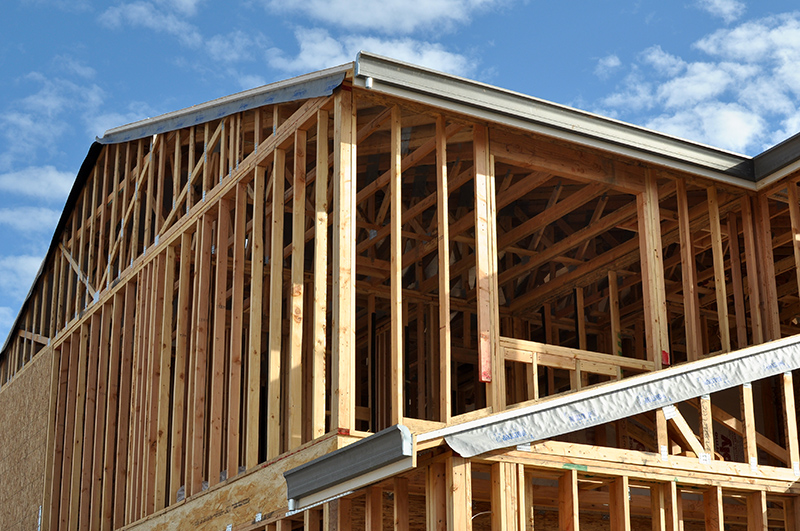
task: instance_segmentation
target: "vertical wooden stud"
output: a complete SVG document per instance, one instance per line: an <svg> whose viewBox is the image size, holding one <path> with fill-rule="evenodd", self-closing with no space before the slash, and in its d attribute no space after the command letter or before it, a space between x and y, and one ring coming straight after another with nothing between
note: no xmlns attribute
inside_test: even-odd
<svg viewBox="0 0 800 531"><path fill-rule="evenodd" d="M280 454L281 396L281 361L282 339L283 272L284 210L285 152L282 148L274 151L274 163L272 183L272 228L270 262L269 342L268 376L267 419L267 459L271 459Z"/></svg>
<svg viewBox="0 0 800 531"><path fill-rule="evenodd" d="M328 175L329 171L328 160L328 127L329 117L327 111L321 110L317 112L317 137L315 203L314 264L314 299L313 322L314 353L313 357L311 410L312 420L312 438L321 437L325 431L325 412L326 408L325 393L325 366L327 342L327 273L328 251Z"/></svg>
<svg viewBox="0 0 800 531"><path fill-rule="evenodd" d="M288 423L289 449L297 448L302 444L303 396L302 360L303 338L304 285L306 198L306 162L307 132L302 130L295 130L294 141L294 162L292 216L291 274L289 330L289 370Z"/></svg>
<svg viewBox="0 0 800 531"><path fill-rule="evenodd" d="M567 470L561 476L558 481L559 530L564 531L577 531L579 528L579 504L578 495L577 470Z"/></svg>

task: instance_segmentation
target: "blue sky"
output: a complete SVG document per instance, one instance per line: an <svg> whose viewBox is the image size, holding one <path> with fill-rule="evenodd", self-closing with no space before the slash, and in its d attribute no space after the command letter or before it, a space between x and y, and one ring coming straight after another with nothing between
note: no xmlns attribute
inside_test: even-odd
<svg viewBox="0 0 800 531"><path fill-rule="evenodd" d="M353 60L360 49L416 63L752 156L800 131L800 15L789 1L700 0L660 1L572 0L302 0L143 0L115 2L84 0L5 0L0 19L0 336L4 340L46 251L70 187L93 139L112 127L175 110L252 87Z"/></svg>

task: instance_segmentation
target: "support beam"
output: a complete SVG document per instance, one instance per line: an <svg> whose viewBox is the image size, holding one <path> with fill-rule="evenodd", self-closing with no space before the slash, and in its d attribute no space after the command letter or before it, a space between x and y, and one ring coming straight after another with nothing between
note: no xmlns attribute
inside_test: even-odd
<svg viewBox="0 0 800 531"><path fill-rule="evenodd" d="M718 486L712 486L703 493L703 498L705 518L705 531L724 531L724 523L722 489Z"/></svg>
<svg viewBox="0 0 800 531"><path fill-rule="evenodd" d="M700 309L697 288L697 277L695 257L693 246L693 240L690 225L689 210L686 184L683 179L678 179L676 194L677 199L681 260L681 266L686 345L688 362L699 359L702 352L702 336L700 322Z"/></svg>
<svg viewBox="0 0 800 531"><path fill-rule="evenodd" d="M640 250L647 350L647 360L654 362L656 370L661 369L664 358L669 358L669 344L663 264L658 189L656 179L648 168L645 172L645 190L637 196Z"/></svg>
<svg viewBox="0 0 800 531"><path fill-rule="evenodd" d="M328 128L329 116L327 111L319 110L317 116L317 141L315 191L314 275L313 337L314 341L312 379L311 413L312 417L312 438L321 437L325 431L325 365L327 342L327 286L328 242Z"/></svg>
<svg viewBox="0 0 800 531"><path fill-rule="evenodd" d="M577 476L577 470L571 469L562 473L558 481L559 531L579 531L579 506Z"/></svg>
<svg viewBox="0 0 800 531"><path fill-rule="evenodd" d="M356 111L352 91L343 86L334 94L334 236L333 283L333 325L331 405L331 428L349 430L355 427L355 331L356 326L355 307L355 287L356 195Z"/></svg>
<svg viewBox="0 0 800 531"><path fill-rule="evenodd" d="M472 531L472 477L470 461L457 455L452 455L446 458L445 464L447 471L447 490L448 494L447 527L448 531Z"/></svg>
<svg viewBox="0 0 800 531"><path fill-rule="evenodd" d="M725 277L725 263L722 239L721 224L717 191L715 186L709 186L707 190L707 194L709 213L709 222L711 234L711 244L713 257L714 279L714 288L716 299L719 329L722 352L731 352L729 313L727 301L727 291Z"/></svg>
<svg viewBox="0 0 800 531"><path fill-rule="evenodd" d="M631 531L630 514L630 501L629 482L627 476L620 476L612 481L609 486L610 497L609 504L609 509L611 524L611 531Z"/></svg>
<svg viewBox="0 0 800 531"><path fill-rule="evenodd" d="M296 130L294 141L294 157L292 213L292 243L289 330L289 356L288 425L288 451L298 447L303 443L302 425L304 416L303 401L303 372L302 361L303 357L304 283L306 200L306 155L307 133L303 130Z"/></svg>
<svg viewBox="0 0 800 531"><path fill-rule="evenodd" d="M390 286L391 292L390 309L390 351L391 369L390 374L391 384L390 399L391 424L401 424L405 415L404 406L404 356L403 341L404 337L402 289L402 262L403 252L401 235L402 229L402 185L401 162L401 118L400 109L395 106L391 112L391 168L389 188L390 212Z"/></svg>
<svg viewBox="0 0 800 531"><path fill-rule="evenodd" d="M763 491L756 491L747 495L747 527L748 531L768 531L767 506L766 493Z"/></svg>
<svg viewBox="0 0 800 531"><path fill-rule="evenodd" d="M270 265L269 337L267 408L267 443L267 460L277 457L281 452L281 368L282 344L283 278L284 206L285 164L285 150L276 147L273 160L272 187L272 215Z"/></svg>
<svg viewBox="0 0 800 531"><path fill-rule="evenodd" d="M450 402L451 398L451 370L450 285L449 203L448 196L447 141L445 133L446 119L442 116L438 116L436 123L437 145L436 149L437 171L437 235L439 246L438 250L439 310L439 383L440 421L448 423L451 417L452 409Z"/></svg>
<svg viewBox="0 0 800 531"><path fill-rule="evenodd" d="M249 335L247 359L246 432L245 465L247 469L253 468L258 462L261 380L263 294L264 248L265 195L266 189L266 169L257 165L254 170L253 186L253 217L251 233L251 255Z"/></svg>

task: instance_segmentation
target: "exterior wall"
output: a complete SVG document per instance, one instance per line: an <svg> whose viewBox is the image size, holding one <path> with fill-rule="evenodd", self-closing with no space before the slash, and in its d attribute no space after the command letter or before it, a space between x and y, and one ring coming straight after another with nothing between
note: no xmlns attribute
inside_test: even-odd
<svg viewBox="0 0 800 531"><path fill-rule="evenodd" d="M21 371L17 375L15 379L0 391L0 527L7 530L36 530L43 498L48 432L48 417L50 402L50 391L52 350L46 349Z"/></svg>

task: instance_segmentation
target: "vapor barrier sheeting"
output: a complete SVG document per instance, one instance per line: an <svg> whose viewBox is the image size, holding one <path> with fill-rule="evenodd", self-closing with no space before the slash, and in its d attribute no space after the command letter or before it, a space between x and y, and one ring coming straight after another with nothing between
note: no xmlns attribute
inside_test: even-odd
<svg viewBox="0 0 800 531"><path fill-rule="evenodd" d="M555 437L564 434L618 420L701 396L784 373L800 368L800 336L795 336L730 353L627 379L482 419L420 435L418 442L442 436L453 450L466 458L490 451Z"/></svg>

